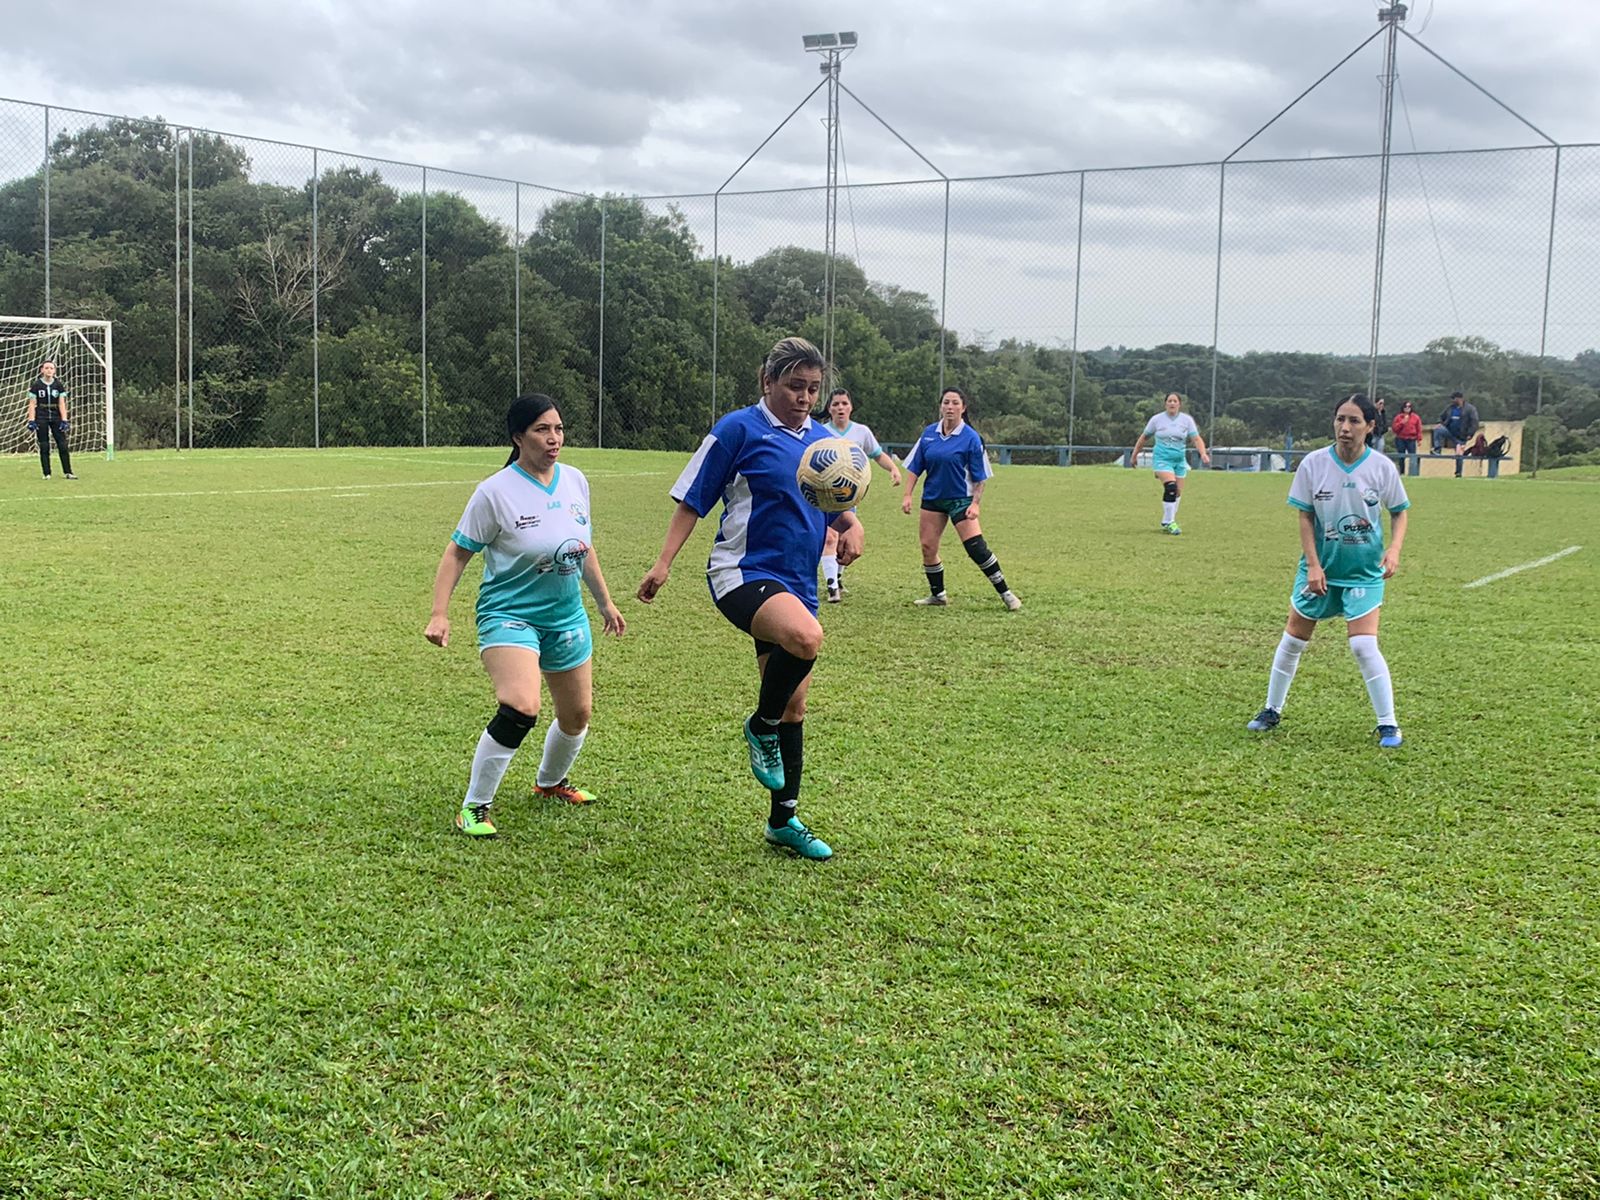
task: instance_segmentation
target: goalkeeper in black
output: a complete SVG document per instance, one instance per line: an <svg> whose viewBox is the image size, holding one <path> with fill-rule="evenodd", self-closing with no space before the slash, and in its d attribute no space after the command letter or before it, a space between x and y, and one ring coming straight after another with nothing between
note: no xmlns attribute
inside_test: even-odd
<svg viewBox="0 0 1600 1200"><path fill-rule="evenodd" d="M51 479L50 437L53 432L64 475L68 479L77 479L71 468L67 436L70 427L68 412L68 391L64 383L56 378L56 367L52 361L46 360L41 365L39 375L28 388L27 428L36 434L44 479Z"/></svg>

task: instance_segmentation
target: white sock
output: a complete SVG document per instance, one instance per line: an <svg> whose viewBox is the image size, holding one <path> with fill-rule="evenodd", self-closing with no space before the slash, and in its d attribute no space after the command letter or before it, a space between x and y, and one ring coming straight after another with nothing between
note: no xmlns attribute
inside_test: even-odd
<svg viewBox="0 0 1600 1200"><path fill-rule="evenodd" d="M821 558L821 566L823 575L829 587L836 586L839 572L837 556L824 554Z"/></svg>
<svg viewBox="0 0 1600 1200"><path fill-rule="evenodd" d="M1299 665L1301 656L1309 642L1284 632L1274 656L1270 676L1266 706L1276 711L1282 711L1291 684Z"/></svg>
<svg viewBox="0 0 1600 1200"><path fill-rule="evenodd" d="M1177 501L1163 501L1162 506L1162 524L1169 524L1174 521L1177 507Z"/></svg>
<svg viewBox="0 0 1600 1200"><path fill-rule="evenodd" d="M551 722L545 741L543 755L536 776L536 784L541 787L552 787L567 778L586 738L587 728L575 734L569 734L562 730L558 720Z"/></svg>
<svg viewBox="0 0 1600 1200"><path fill-rule="evenodd" d="M463 802L463 807L485 805L491 803L516 751L515 748L504 746L485 730L481 735L473 758L467 793Z"/></svg>
<svg viewBox="0 0 1600 1200"><path fill-rule="evenodd" d="M1350 647L1360 667L1378 725L1399 725L1395 716L1392 682L1388 666L1378 646L1378 638L1374 635L1356 635L1349 638Z"/></svg>

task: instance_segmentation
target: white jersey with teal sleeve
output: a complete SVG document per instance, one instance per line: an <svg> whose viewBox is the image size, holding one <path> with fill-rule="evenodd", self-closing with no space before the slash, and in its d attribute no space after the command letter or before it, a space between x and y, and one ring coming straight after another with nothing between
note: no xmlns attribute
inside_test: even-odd
<svg viewBox="0 0 1600 1200"><path fill-rule="evenodd" d="M1189 439L1199 437L1199 430L1193 419L1188 413L1180 412L1175 416L1170 415L1164 410L1151 417L1144 428L1143 435L1154 439L1152 462L1158 465L1163 461L1175 461L1186 462L1186 452Z"/></svg>
<svg viewBox="0 0 1600 1200"><path fill-rule="evenodd" d="M1410 503L1398 470L1390 459L1367 448L1354 465L1346 465L1331 446L1307 454L1297 468L1288 499L1289 505L1315 516L1319 561L1329 584L1337 586L1360 586L1383 580L1382 559L1384 551L1382 512L1397 513L1408 508ZM1301 570L1307 568L1302 555Z"/></svg>
<svg viewBox="0 0 1600 1200"><path fill-rule="evenodd" d="M573 467L557 463L549 486L542 484L519 465L512 464L478 484L451 539L468 551L484 553L485 571L476 609L480 620L489 615L513 617L543 629L566 629L585 623L580 584L582 568L590 551L590 493L585 475Z"/></svg>
<svg viewBox="0 0 1600 1200"><path fill-rule="evenodd" d="M884 452L870 428L863 424L851 421L842 429L829 423L824 426L826 433L831 436L844 438L859 446L871 461Z"/></svg>

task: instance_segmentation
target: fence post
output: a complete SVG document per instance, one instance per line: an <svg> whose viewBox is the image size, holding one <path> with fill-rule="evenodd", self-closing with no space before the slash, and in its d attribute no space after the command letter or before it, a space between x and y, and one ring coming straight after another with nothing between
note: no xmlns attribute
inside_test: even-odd
<svg viewBox="0 0 1600 1200"><path fill-rule="evenodd" d="M518 396L522 395L522 365L520 340L521 328L520 301L520 262L521 246L520 217L520 181L514 184L515 193L514 210L514 325L515 389Z"/></svg>
<svg viewBox="0 0 1600 1200"><path fill-rule="evenodd" d="M193 280L194 246L193 180L194 170L194 130L189 128L187 142L187 299L187 365L186 376L188 399L188 448L192 451L194 447L194 373L193 369L194 347L194 284Z"/></svg>
<svg viewBox="0 0 1600 1200"><path fill-rule="evenodd" d="M312 171L312 236L313 258L312 264L313 380L314 448L320 449L320 427L319 296L320 245L319 236L319 197L320 175L318 150L313 146Z"/></svg>
<svg viewBox="0 0 1600 1200"><path fill-rule="evenodd" d="M44 317L52 317L51 266L51 174L50 106L44 106L43 210L44 276Z"/></svg>
<svg viewBox="0 0 1600 1200"><path fill-rule="evenodd" d="M183 348L182 327L182 262L181 187L182 176L177 127L170 127L173 153L174 185L173 197L174 203L174 450L182 450L182 352Z"/></svg>
<svg viewBox="0 0 1600 1200"><path fill-rule="evenodd" d="M947 177L944 181L944 214L943 247L941 274L940 327L939 364L939 393L942 397L945 386L946 346L947 294L949 238L950 192L950 181Z"/></svg>
<svg viewBox="0 0 1600 1200"><path fill-rule="evenodd" d="M1553 262L1553 252L1560 177L1562 147L1558 145L1555 151L1544 291L1539 362L1536 389L1535 417L1542 415L1542 398L1546 359L1549 305ZM1538 468L1540 445L1540 430L1536 422L1534 440L1531 476L1536 477Z"/></svg>
<svg viewBox="0 0 1600 1200"><path fill-rule="evenodd" d="M1220 291L1223 255L1223 243L1225 198L1226 160L1219 165L1219 193L1214 284L1214 309L1211 377L1211 407L1206 438L1209 444L1215 441L1215 423L1217 414L1220 313Z"/></svg>
<svg viewBox="0 0 1600 1200"><path fill-rule="evenodd" d="M428 377L427 354L427 267L428 263L427 248L427 168L423 165L421 172L421 348L422 447L428 447Z"/></svg>
<svg viewBox="0 0 1600 1200"><path fill-rule="evenodd" d="M1072 338L1072 359L1069 392L1069 421L1067 465L1071 465L1072 448L1075 443L1075 416L1076 392L1079 370L1079 351L1078 346L1081 291L1081 278L1086 172L1079 171L1078 220L1074 282L1074 296Z"/></svg>
<svg viewBox="0 0 1600 1200"><path fill-rule="evenodd" d="M719 366L719 305L720 261L719 235L720 231L720 192L713 194L713 289L711 391L711 419L708 429L717 422L717 397Z"/></svg>

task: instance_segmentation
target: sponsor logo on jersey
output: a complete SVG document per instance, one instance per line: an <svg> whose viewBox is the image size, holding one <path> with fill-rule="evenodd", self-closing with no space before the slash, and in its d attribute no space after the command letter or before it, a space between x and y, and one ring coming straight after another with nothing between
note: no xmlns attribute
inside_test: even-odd
<svg viewBox="0 0 1600 1200"><path fill-rule="evenodd" d="M567 576L576 574L581 570L590 550L589 545L579 539L567 539L556 551L554 557L554 568L559 574Z"/></svg>
<svg viewBox="0 0 1600 1200"><path fill-rule="evenodd" d="M1344 544L1364 544L1370 541L1374 530L1373 523L1362 516L1348 515L1341 518L1338 524L1338 534Z"/></svg>
<svg viewBox="0 0 1600 1200"><path fill-rule="evenodd" d="M577 525L583 526L588 524L586 509L582 504L576 502L568 505L567 511Z"/></svg>
<svg viewBox="0 0 1600 1200"><path fill-rule="evenodd" d="M1370 507L1376 507L1379 502L1379 496L1376 490L1369 487L1363 491L1362 498L1365 504Z"/></svg>
<svg viewBox="0 0 1600 1200"><path fill-rule="evenodd" d="M1332 491L1324 489L1314 493L1314 501L1331 501L1333 497Z"/></svg>
<svg viewBox="0 0 1600 1200"><path fill-rule="evenodd" d="M552 510L558 510L563 508L563 503L559 500L552 500L547 503L547 511Z"/></svg>
<svg viewBox="0 0 1600 1200"><path fill-rule="evenodd" d="M521 530L538 527L542 519L537 515L520 515L515 519L514 526L516 530Z"/></svg>

